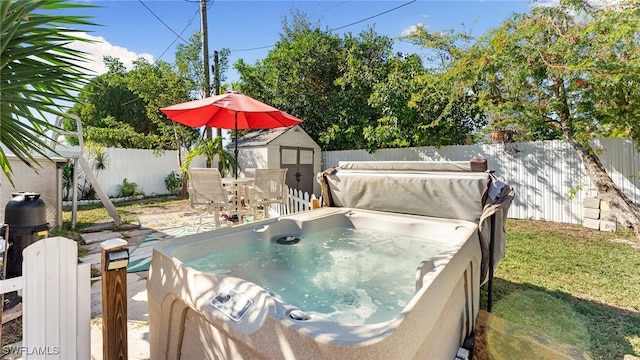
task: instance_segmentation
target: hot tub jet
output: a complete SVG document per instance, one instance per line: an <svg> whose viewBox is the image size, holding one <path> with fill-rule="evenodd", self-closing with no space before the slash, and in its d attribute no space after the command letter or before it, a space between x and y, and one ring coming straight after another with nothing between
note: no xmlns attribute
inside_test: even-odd
<svg viewBox="0 0 640 360"><path fill-rule="evenodd" d="M297 244L300 240L300 238L293 236L285 236L278 238L276 241L278 244L289 245Z"/></svg>

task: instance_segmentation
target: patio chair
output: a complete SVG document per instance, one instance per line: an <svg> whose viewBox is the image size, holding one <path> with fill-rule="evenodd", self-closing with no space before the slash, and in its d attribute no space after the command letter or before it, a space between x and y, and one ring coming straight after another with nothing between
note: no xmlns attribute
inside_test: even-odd
<svg viewBox="0 0 640 360"><path fill-rule="evenodd" d="M255 178L255 172L256 168L245 168L244 173L245 178Z"/></svg>
<svg viewBox="0 0 640 360"><path fill-rule="evenodd" d="M228 213L232 213L232 208L230 205L228 192L223 186L221 175L217 169L213 168L192 168L188 170L189 180L189 195L191 208L200 212L194 216L193 227L195 233L202 224L202 217L213 217L216 228L220 227L220 209L224 210ZM196 229L195 223L199 218L199 224Z"/></svg>
<svg viewBox="0 0 640 360"><path fill-rule="evenodd" d="M254 213L254 218L256 218L258 207L262 207L264 210L264 218L269 218L269 208L271 204L280 204L285 205L287 200L287 188L285 181L287 169L256 169L255 172L254 185L252 188L251 199L251 203Z"/></svg>

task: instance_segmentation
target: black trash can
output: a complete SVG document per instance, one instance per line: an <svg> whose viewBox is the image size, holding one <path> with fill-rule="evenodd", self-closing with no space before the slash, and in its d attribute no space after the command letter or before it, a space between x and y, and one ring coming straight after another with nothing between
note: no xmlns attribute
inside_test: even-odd
<svg viewBox="0 0 640 360"><path fill-rule="evenodd" d="M9 244L6 256L6 278L10 278L17 277L22 275L22 253L25 248L35 242L48 236L49 226L46 217L46 206L39 193L27 192L12 193L13 198L8 202L5 208L5 219L4 223L8 226ZM0 234L4 240L5 237L6 227L3 227Z"/></svg>

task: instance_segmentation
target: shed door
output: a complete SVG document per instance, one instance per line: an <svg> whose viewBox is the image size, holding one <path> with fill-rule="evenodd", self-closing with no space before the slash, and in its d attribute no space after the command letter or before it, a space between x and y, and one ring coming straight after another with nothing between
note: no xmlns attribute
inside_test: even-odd
<svg viewBox="0 0 640 360"><path fill-rule="evenodd" d="M287 172L286 183L289 188L313 194L314 168L314 150L310 148L290 147L281 147L281 168L288 168Z"/></svg>

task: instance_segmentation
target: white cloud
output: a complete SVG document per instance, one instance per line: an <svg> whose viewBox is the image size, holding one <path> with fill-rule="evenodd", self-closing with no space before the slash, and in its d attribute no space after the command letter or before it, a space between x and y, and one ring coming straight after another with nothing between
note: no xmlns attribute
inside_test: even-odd
<svg viewBox="0 0 640 360"><path fill-rule="evenodd" d="M532 4L533 7L559 7L560 5L560 1L558 0L539 0L541 1L537 1Z"/></svg>
<svg viewBox="0 0 640 360"><path fill-rule="evenodd" d="M412 34L418 30L422 29L426 29L428 27L423 23L417 23L419 24L412 25L406 28L402 31L402 36L408 36Z"/></svg>
<svg viewBox="0 0 640 360"><path fill-rule="evenodd" d="M615 9L625 5L630 2L627 0L584 0L589 5L597 8L601 8L609 6ZM560 6L560 0L540 0L536 2L535 1L534 6L541 6L556 7Z"/></svg>
<svg viewBox="0 0 640 360"><path fill-rule="evenodd" d="M609 6L615 9L618 9L625 5L629 3L629 1L627 0L586 0L585 2L591 6L598 7L605 7Z"/></svg>
<svg viewBox="0 0 640 360"><path fill-rule="evenodd" d="M89 43L78 41L69 44L68 47L73 49L80 50L86 53L89 61L81 65L93 71L95 76L106 73L107 69L103 62L103 57L106 55L119 59L129 71L133 66L133 61L141 57L147 59L150 63L154 63L154 55L146 53L138 54L125 48L111 44L105 38L98 36L94 36L84 33L74 33L74 35L92 40L94 43Z"/></svg>

